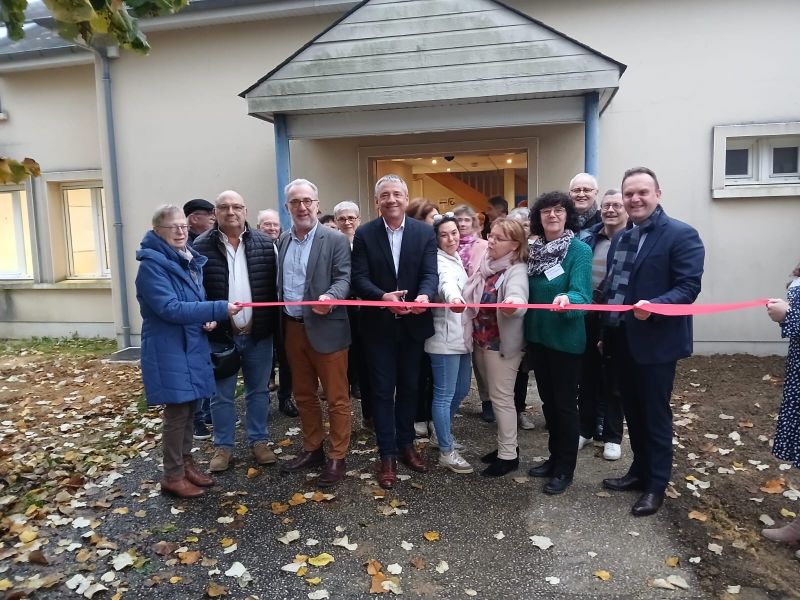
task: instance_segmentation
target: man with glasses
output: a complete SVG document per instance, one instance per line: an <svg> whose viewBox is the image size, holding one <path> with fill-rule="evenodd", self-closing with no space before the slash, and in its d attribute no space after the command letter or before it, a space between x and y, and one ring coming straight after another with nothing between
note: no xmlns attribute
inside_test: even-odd
<svg viewBox="0 0 800 600"><path fill-rule="evenodd" d="M257 229L252 229L246 221L247 209L244 200L237 192L229 190L219 194L215 205L216 225L195 240L194 248L208 258L204 271L204 284L208 300L226 300L230 302L277 302L276 277L276 254L272 240ZM209 337L213 351L220 351L234 344L238 351L244 381L246 410L245 423L247 440L257 464L275 464L276 458L268 444L267 422L269 403L268 380L273 348L273 336L277 322L277 308L247 308L216 328ZM215 453L210 464L210 472L220 472L228 469L234 450L236 414L235 394L238 372L216 381L216 393L211 400Z"/></svg>
<svg viewBox="0 0 800 600"><path fill-rule="evenodd" d="M346 306L284 306L281 326L285 333L286 352L293 375L294 393L303 432L303 449L298 456L282 465L281 473L293 473L315 467L324 467L317 482L320 487L329 487L341 481L345 473L345 458L348 452L351 433L351 413L347 375L347 363L350 329ZM278 292L282 302L346 300L350 289L350 250L347 238L338 231L324 226L317 219L319 203L317 187L307 179L296 179L285 187L286 206L292 218L292 227L279 238ZM330 434L327 460L323 445L325 438L322 407L317 394L319 380L327 402Z"/></svg>
<svg viewBox="0 0 800 600"><path fill-rule="evenodd" d="M610 362L612 358L609 352L601 353L598 348L601 329L601 312L586 312L585 319L587 340L578 399L580 427L578 449L582 448L593 440L603 444L603 457L607 460L618 460L621 456L621 444L623 433L623 415L619 390ZM601 222L589 227L582 238L593 250L592 274L593 302L602 302L602 287L606 277L608 252L614 236L625 229L628 219L620 190L610 188L603 196L600 205Z"/></svg>
<svg viewBox="0 0 800 600"><path fill-rule="evenodd" d="M353 290L361 299L396 303L408 300L414 305L397 305L386 308L363 307L360 313L360 330L365 343L373 395L374 421L380 456L377 478L380 486L386 489L393 488L397 480L397 458L414 471L425 472L429 469L414 447L414 420L419 390L419 374L425 340L434 334L432 314L425 306L435 295L438 287L437 246L433 229L430 225L405 216L409 201L407 183L397 175L388 174L377 181L374 192L379 217L360 227L355 233L353 248Z"/></svg>
<svg viewBox="0 0 800 600"><path fill-rule="evenodd" d="M577 213L577 219L580 230L584 230L601 222L601 218L596 201L596 197L598 192L598 184L596 179L593 175L586 173L579 173L572 178L569 185L569 195L573 202Z"/></svg>

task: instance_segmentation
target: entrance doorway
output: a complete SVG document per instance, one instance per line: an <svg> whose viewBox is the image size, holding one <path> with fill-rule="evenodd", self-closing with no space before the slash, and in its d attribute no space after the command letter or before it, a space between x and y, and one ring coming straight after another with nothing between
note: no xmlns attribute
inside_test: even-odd
<svg viewBox="0 0 800 600"><path fill-rule="evenodd" d="M440 213L451 211L456 205L467 204L479 212L486 211L488 198L500 195L508 201L510 208L528 205L528 154L525 148L498 151L471 151L435 153L420 153L414 156L387 157L374 160L374 181L389 173L396 173L408 182L410 199L422 197L436 205Z"/></svg>

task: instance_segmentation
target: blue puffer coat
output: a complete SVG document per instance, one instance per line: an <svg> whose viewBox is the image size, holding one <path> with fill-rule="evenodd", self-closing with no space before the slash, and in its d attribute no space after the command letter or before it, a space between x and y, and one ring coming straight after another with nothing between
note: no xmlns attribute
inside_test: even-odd
<svg viewBox="0 0 800 600"><path fill-rule="evenodd" d="M143 383L148 404L153 405L186 403L211 396L216 389L206 333L201 328L205 322L227 320L227 301L206 301L202 278L202 268L207 259L188 247L193 259L188 261L151 230L145 234L135 258L140 262L136 282L137 298L143 320L141 339L141 363Z"/></svg>

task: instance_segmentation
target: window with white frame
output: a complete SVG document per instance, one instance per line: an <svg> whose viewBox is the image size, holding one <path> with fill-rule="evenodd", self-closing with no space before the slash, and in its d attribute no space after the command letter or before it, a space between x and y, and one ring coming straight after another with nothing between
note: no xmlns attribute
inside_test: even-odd
<svg viewBox="0 0 800 600"><path fill-rule="evenodd" d="M105 278L110 276L108 257L108 238L106 228L106 208L102 185L82 185L63 185L62 190L69 264L69 277L82 279Z"/></svg>
<svg viewBox="0 0 800 600"><path fill-rule="evenodd" d="M27 195L24 188L16 188L0 187L0 279L33 279L33 274L29 210Z"/></svg>
<svg viewBox="0 0 800 600"><path fill-rule="evenodd" d="M800 195L800 122L747 125L719 126L714 128L713 193L714 198L739 197L786 196Z"/></svg>

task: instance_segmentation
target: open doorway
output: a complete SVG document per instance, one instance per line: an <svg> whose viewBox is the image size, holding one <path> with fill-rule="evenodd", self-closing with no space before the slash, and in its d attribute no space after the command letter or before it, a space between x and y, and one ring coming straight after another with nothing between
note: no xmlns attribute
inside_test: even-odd
<svg viewBox="0 0 800 600"><path fill-rule="evenodd" d="M525 148L511 150L469 151L446 153L421 153L413 156L387 157L374 160L374 181L388 173L394 173L403 177L409 184L409 194L411 198L422 197L434 203L442 214L461 204L468 204L479 212L486 211L488 198L502 195L508 202L510 207L527 206L528 196L528 154Z"/></svg>

